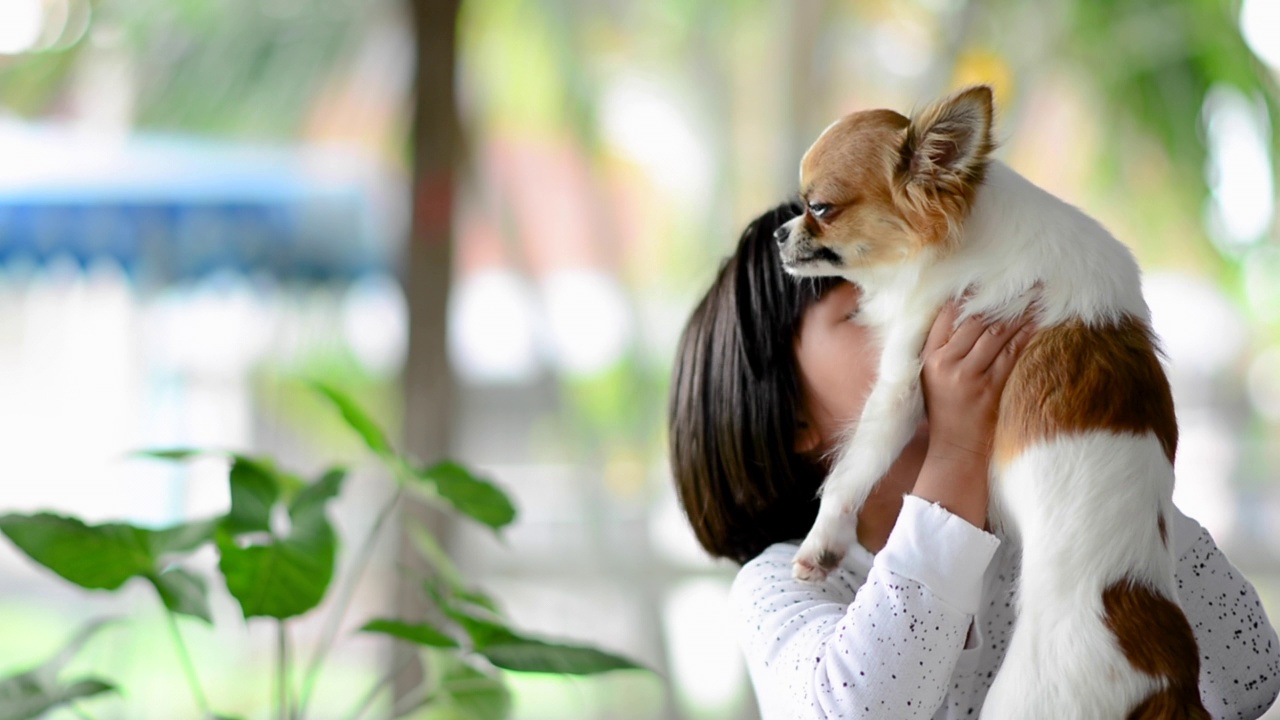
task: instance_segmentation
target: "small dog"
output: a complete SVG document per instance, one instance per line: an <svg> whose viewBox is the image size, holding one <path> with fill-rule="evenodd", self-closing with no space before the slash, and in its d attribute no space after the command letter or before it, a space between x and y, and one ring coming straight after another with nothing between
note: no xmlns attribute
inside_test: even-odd
<svg viewBox="0 0 1280 720"><path fill-rule="evenodd" d="M1127 249L1096 222L990 157L993 104L991 88L975 85L907 117L886 109L850 114L828 127L802 158L801 183L805 212L777 231L783 265L792 276L843 276L863 288L860 321L876 330L884 344L878 378L823 487L818 519L793 562L797 578L820 581L838 564L856 538L856 514L923 418L919 352L943 302L970 291L959 319L978 313L996 323L1014 320L1030 307L1038 329L1019 358L1000 400L992 472L992 523L1021 540L1022 569L1018 593L1019 613L1006 658L987 696L982 718L1013 719L1209 718L1199 698L1199 658L1195 637L1177 602L1170 524L1177 429L1170 387L1161 367L1135 260Z"/></svg>

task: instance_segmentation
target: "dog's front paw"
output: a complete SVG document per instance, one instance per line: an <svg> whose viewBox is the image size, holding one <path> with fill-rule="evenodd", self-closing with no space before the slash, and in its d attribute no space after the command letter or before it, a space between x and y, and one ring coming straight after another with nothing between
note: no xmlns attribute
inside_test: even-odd
<svg viewBox="0 0 1280 720"><path fill-rule="evenodd" d="M843 559L843 555L829 549L822 549L815 552L807 553L802 547L793 560L793 576L797 579L808 582L821 582L838 566Z"/></svg>
<svg viewBox="0 0 1280 720"><path fill-rule="evenodd" d="M849 545L856 540L856 534L851 524L840 522L823 521L821 517L801 546L793 560L793 576L797 579L812 582L821 582L840 564L848 550Z"/></svg>

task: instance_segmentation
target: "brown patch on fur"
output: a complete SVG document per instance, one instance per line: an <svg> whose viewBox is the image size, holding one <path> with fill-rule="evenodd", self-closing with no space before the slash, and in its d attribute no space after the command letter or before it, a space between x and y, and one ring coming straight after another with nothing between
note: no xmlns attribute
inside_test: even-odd
<svg viewBox="0 0 1280 720"><path fill-rule="evenodd" d="M1193 704L1189 704L1181 694L1171 688L1164 688L1146 699L1126 716L1126 720L1211 720L1211 716L1203 706L1197 695Z"/></svg>
<svg viewBox="0 0 1280 720"><path fill-rule="evenodd" d="M1161 542L1168 549L1167 529L1165 519L1162 513L1157 517L1157 527Z"/></svg>
<svg viewBox="0 0 1280 720"><path fill-rule="evenodd" d="M828 549L821 552L818 557L817 561L819 568L828 571L834 570L839 565L842 560L842 556Z"/></svg>
<svg viewBox="0 0 1280 720"><path fill-rule="evenodd" d="M908 123L907 118L891 110L869 110L848 115L830 126L805 154L801 165L802 193L806 207L802 228L813 242L834 248L853 267L900 261L908 254L919 250L920 240L901 220L892 195L892 169ZM808 206L819 203L832 206L830 212L820 219L814 216Z"/></svg>
<svg viewBox="0 0 1280 720"><path fill-rule="evenodd" d="M891 160L909 123L906 117L891 110L880 109L852 113L835 122L821 135L804 156L801 165L802 193L809 202L825 202L838 206L849 203L871 185L885 183L885 163Z"/></svg>
<svg viewBox="0 0 1280 720"><path fill-rule="evenodd" d="M1079 320L1040 330L1025 348L1002 393L995 442L995 459L1005 465L1029 445L1053 437L1098 430L1139 435L1154 432L1171 464L1175 456L1178 434L1173 401L1168 381L1159 362L1154 338L1148 325L1126 314L1114 325L1090 326Z"/></svg>
<svg viewBox="0 0 1280 720"><path fill-rule="evenodd" d="M1177 604L1145 586L1132 583L1126 580L1107 587L1102 594L1104 621L1115 637L1123 654L1137 671L1166 682L1165 687L1148 697L1129 713L1128 720L1163 720L1184 719L1207 720L1210 716L1203 706L1199 694L1199 652L1191 627Z"/></svg>
<svg viewBox="0 0 1280 720"><path fill-rule="evenodd" d="M821 552L813 563L800 560L795 560L795 566L803 570L805 575L813 576L816 572L823 578L833 571L839 566L843 559L843 553L839 554L828 549Z"/></svg>

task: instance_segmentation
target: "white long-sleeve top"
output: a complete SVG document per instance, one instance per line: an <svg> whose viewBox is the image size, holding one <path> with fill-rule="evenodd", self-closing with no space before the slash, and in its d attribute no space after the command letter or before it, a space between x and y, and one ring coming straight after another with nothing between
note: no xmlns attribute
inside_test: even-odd
<svg viewBox="0 0 1280 720"><path fill-rule="evenodd" d="M792 720L812 718L943 719L975 718L1007 649L1015 617L1013 594L1020 563L1015 546L975 527L936 504L908 495L885 547L874 555L857 545L825 582L816 584L792 579L791 562L798 546L776 543L739 569L731 593L734 617L763 720ZM1180 603L1192 626L1201 652L1201 694L1214 719L1257 718L1268 709L1280 691L1280 644L1252 585L1240 575L1197 522L1179 512L1172 525Z"/></svg>

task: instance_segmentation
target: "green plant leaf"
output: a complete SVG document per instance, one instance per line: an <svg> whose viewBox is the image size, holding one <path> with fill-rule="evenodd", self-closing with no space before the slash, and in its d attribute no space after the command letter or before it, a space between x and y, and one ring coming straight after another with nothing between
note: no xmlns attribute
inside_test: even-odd
<svg viewBox="0 0 1280 720"><path fill-rule="evenodd" d="M448 671L439 690L447 696L449 703L460 712L462 717L472 720L502 720L510 715L512 703L510 693L503 681L461 663Z"/></svg>
<svg viewBox="0 0 1280 720"><path fill-rule="evenodd" d="M273 536L267 541L241 546L234 536L239 524L226 524L219 530L217 540L221 556L219 564L229 591L239 601L244 617L264 616L282 619L303 614L319 604L327 591L334 572L338 539L325 513L327 503L338 495L346 470L331 470L316 482L301 488L288 508L291 526L288 536L282 538ZM260 521L265 515L268 530L272 505L252 509ZM245 501L245 508L255 507L248 503L265 502L268 495L260 493ZM250 471L244 477L252 479L256 475ZM265 487L255 479L256 487ZM273 504L279 496L271 496Z"/></svg>
<svg viewBox="0 0 1280 720"><path fill-rule="evenodd" d="M585 675L624 669L647 669L634 661L595 648L528 637L493 619L477 617L461 608L444 606L443 611L463 628L471 639L474 650L489 659L495 666L514 671L579 675Z"/></svg>
<svg viewBox="0 0 1280 720"><path fill-rule="evenodd" d="M322 513L327 503L338 495L348 471L344 468L334 468L329 470L317 481L306 486L294 497L289 506L290 515L296 523L301 518L305 519L318 511Z"/></svg>
<svg viewBox="0 0 1280 720"><path fill-rule="evenodd" d="M216 529L221 518L184 523L167 528L151 531L150 536L150 550L153 557L158 558L167 554L181 554L191 552L204 544L213 540Z"/></svg>
<svg viewBox="0 0 1280 720"><path fill-rule="evenodd" d="M307 484L290 473L277 469L269 458L258 458L238 453L216 450L178 448L140 451L134 455L164 460L183 461L202 456L214 456L230 460L230 468L228 477L231 506L229 513L218 521L223 528L235 534L266 531L270 527L270 509L281 496L292 497ZM174 528L175 531L188 530L197 533L199 543L212 539L212 528L204 524L194 524L188 528ZM166 540L167 542L180 542L183 535Z"/></svg>
<svg viewBox="0 0 1280 720"><path fill-rule="evenodd" d="M244 618L262 616L283 619L303 614L317 606L325 596L333 574L337 541L327 521L313 527L310 534L292 534L287 538L241 547L230 534L220 531L217 541L221 556L219 564L228 589L240 604Z"/></svg>
<svg viewBox="0 0 1280 720"><path fill-rule="evenodd" d="M160 573L148 573L147 577L154 586L166 608L174 612L198 618L212 625L212 618L208 602L206 585L203 579L181 568L172 568Z"/></svg>
<svg viewBox="0 0 1280 720"><path fill-rule="evenodd" d="M454 648L458 647L458 643L452 638L438 629L426 624L410 624L394 620L376 619L367 623L361 628L361 632L383 634L420 645L435 647Z"/></svg>
<svg viewBox="0 0 1280 720"><path fill-rule="evenodd" d="M501 615L502 613L497 601L491 596L481 591L473 589L459 589L455 588L454 593L455 599L461 600L467 603L481 608L495 615Z"/></svg>
<svg viewBox="0 0 1280 720"><path fill-rule="evenodd" d="M77 700L116 690L114 685L95 678L87 678L63 685L42 686L22 676L0 680L0 720L32 720L41 716L50 710Z"/></svg>
<svg viewBox="0 0 1280 720"><path fill-rule="evenodd" d="M325 397L336 406L345 422L357 433L371 450L384 458L395 454L381 427L358 405L345 394L323 383L313 382L308 384L317 392Z"/></svg>
<svg viewBox="0 0 1280 720"><path fill-rule="evenodd" d="M79 699L115 690L114 685L95 678L84 678L68 683L58 683L57 677L61 670L79 651L88 640L110 621L98 620L85 626L51 659L40 666L20 674L0 679L0 720L29 720L40 716L51 709Z"/></svg>
<svg viewBox="0 0 1280 720"><path fill-rule="evenodd" d="M494 620L480 618L454 607L442 606L444 613L460 625L470 638L474 647L478 649L491 645L517 641L520 639L513 631L503 624Z"/></svg>
<svg viewBox="0 0 1280 720"><path fill-rule="evenodd" d="M90 526L75 518L46 513L33 515L10 514L0 517L0 530L20 549L35 561L75 584L88 589L116 590L131 577L149 572L154 566L149 531L120 523L112 523Z"/></svg>
<svg viewBox="0 0 1280 720"><path fill-rule="evenodd" d="M416 473L419 478L433 486L439 496L460 512L496 530L508 525L515 519L516 509L507 495L490 481L477 477L460 464L450 461L444 461Z"/></svg>
<svg viewBox="0 0 1280 720"><path fill-rule="evenodd" d="M150 449L133 452L134 456L167 461L185 461L195 457L205 455L211 452L192 448L172 448L168 449Z"/></svg>
<svg viewBox="0 0 1280 720"><path fill-rule="evenodd" d="M165 606L171 610L211 622L204 583L200 578L180 569L160 571L161 556L168 554L189 552L212 538L216 521L193 522L154 531L119 523L90 526L75 518L44 513L32 516L8 515L0 519L0 529L30 557L72 583L87 589L116 590L132 577L144 576L153 584Z"/></svg>
<svg viewBox="0 0 1280 720"><path fill-rule="evenodd" d="M476 648L478 652L490 660L495 666L512 671L574 675L587 675L626 669L645 669L642 665L620 656L589 647L551 642L513 635L511 638Z"/></svg>
<svg viewBox="0 0 1280 720"><path fill-rule="evenodd" d="M231 505L229 513L223 520L222 529L234 534L270 530L271 508L280 495L280 484L272 468L263 462L242 456L235 456L229 475Z"/></svg>
<svg viewBox="0 0 1280 720"><path fill-rule="evenodd" d="M429 666L435 668L436 681L434 691L420 705L403 709L396 717L414 714L424 706L428 708L423 714L414 716L430 720L504 720L510 716L512 707L511 695L503 679L480 670L464 662L455 655L442 652L432 652L429 659Z"/></svg>

